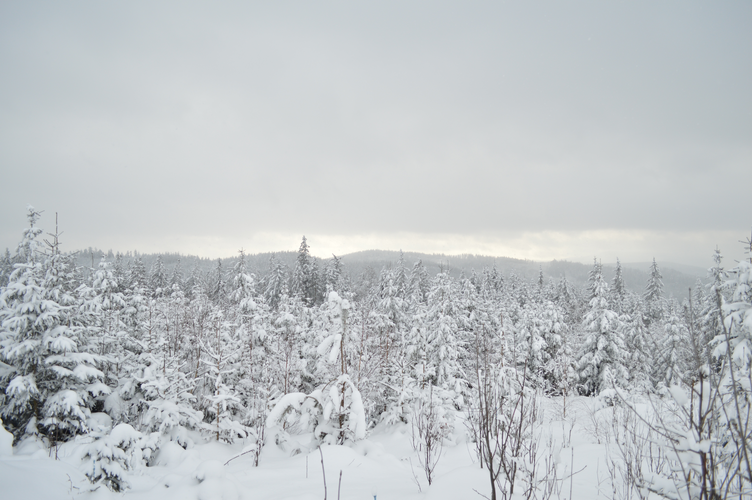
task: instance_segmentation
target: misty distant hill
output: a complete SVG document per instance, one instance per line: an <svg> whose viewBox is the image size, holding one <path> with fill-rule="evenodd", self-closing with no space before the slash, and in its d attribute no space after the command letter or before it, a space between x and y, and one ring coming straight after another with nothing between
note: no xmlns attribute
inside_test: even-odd
<svg viewBox="0 0 752 500"><path fill-rule="evenodd" d="M464 254L460 255L428 254L413 252L404 252L404 259L408 267L412 267L413 263L421 260L431 274L436 274L442 268L455 278L463 274L469 277L473 270L479 273L486 267L495 267L506 277L513 273L527 281L536 281L541 269L545 280L559 280L566 275L568 282L585 287L592 265L556 260L548 262L542 262L504 257L496 257ZM657 262L663 278L665 294L681 300L687 296L688 288L695 286L698 278L704 282L708 271L701 268L678 264ZM378 270L384 267L396 265L399 259L400 251L369 250L343 255L341 259L354 278L370 266ZM647 263L622 263L622 274L627 287L635 292L642 293L647 282L652 261ZM603 267L604 277L611 283L615 270L615 263L604 263Z"/></svg>
<svg viewBox="0 0 752 500"><path fill-rule="evenodd" d="M565 275L570 283L584 288L593 265L566 261L541 262L529 260L468 254L454 255L403 252L403 258L409 271L420 259L430 274L435 275L442 269L456 279L463 275L469 277L474 270L480 274L484 268L495 267L505 277L514 274L527 281L536 281L540 270L543 270L544 279L558 281ZM366 250L338 256L353 281L357 281L366 274L378 274L382 269L397 265L400 257L400 251ZM681 300L687 296L688 288L696 286L697 279L706 282L707 270L697 267L657 262L663 277L665 295ZM173 253L161 254L163 262L169 274L180 259L184 277L188 277L195 266L205 273L210 273L217 269L219 259L211 259ZM292 271L297 255L296 251L255 253L246 256L248 268L259 277L267 274L272 253ZM651 262L638 263L622 263L623 275L627 288L641 294L647 283ZM103 255L112 262L115 255L91 248L77 253L79 264L85 267L97 266ZM123 255L124 264L140 257L148 272L159 254L143 254L129 252ZM611 283L615 269L615 263L603 262L604 277ZM224 271L230 270L236 261L237 255L222 259L222 267ZM317 259L321 270L330 259Z"/></svg>

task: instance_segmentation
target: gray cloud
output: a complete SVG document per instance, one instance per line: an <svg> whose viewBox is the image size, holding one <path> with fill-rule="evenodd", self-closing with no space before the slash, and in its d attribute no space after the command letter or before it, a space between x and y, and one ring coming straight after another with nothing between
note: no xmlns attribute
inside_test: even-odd
<svg viewBox="0 0 752 500"><path fill-rule="evenodd" d="M620 235L677 232L707 249L692 248L698 256L713 250L716 231L748 231L752 149L752 34L746 25L752 11L749 3L708 4L677 2L472 3L401 2L252 3L84 3L2 4L0 11L0 168L5 189L0 201L0 247L16 245L26 203L62 214L70 246L186 250L253 242L264 251L261 234L318 234L329 242L374 233L419 247L438 238L477 241L477 249L502 248L500 237L523 244L518 235L611 230ZM191 248L155 247L156 241L173 246L176 241L191 241ZM663 240L638 239L645 251Z"/></svg>

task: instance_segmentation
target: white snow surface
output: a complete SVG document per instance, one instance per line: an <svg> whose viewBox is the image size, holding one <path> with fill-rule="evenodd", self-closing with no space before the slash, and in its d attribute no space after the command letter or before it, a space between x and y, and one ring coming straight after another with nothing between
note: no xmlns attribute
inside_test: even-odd
<svg viewBox="0 0 752 500"><path fill-rule="evenodd" d="M195 446L187 450L172 442L163 443L152 465L127 472L131 489L123 493L113 493L103 486L93 491L82 469L83 452L93 441L88 435L62 445L54 452L29 439L22 441L8 456L7 431L0 434L0 496L3 500L40 499L52 500L132 498L142 500L232 500L271 499L310 500L324 498L321 456L317 449L291 456L270 437L261 453L259 467L254 467L250 454L240 455L250 443L239 441L232 445L202 439L195 433ZM337 498L339 475L342 470L340 499L462 499L481 498L474 490L490 497L487 471L479 467L473 443L468 441L460 412L453 432L445 439L442 456L435 471L433 484L429 486L411 444L409 424L373 427L365 439L343 446L323 445L322 449L329 499ZM593 414L599 412L607 419L611 408L600 408L596 399L570 398L566 399L566 419L562 413L562 399L544 400L543 438L540 447L548 447L548 436L552 437L554 445L550 455L558 464L558 477L566 477L573 471L583 470L564 482L561 498L569 498L570 486L573 499L610 498L612 492L606 465L607 449L605 444L599 444L591 426ZM119 425L112 429L111 439L126 440L138 437L130 426ZM301 395L288 395L289 405L298 405Z"/></svg>

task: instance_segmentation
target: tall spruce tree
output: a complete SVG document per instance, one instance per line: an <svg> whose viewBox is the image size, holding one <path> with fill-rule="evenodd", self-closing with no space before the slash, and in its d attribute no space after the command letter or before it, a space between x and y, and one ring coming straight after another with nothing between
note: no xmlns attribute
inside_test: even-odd
<svg viewBox="0 0 752 500"><path fill-rule="evenodd" d="M283 262L276 258L275 254L271 254L269 261L269 272L263 279L261 285L266 302L270 306L272 310L276 310L283 296L289 295L289 290L288 283L289 279L287 270Z"/></svg>
<svg viewBox="0 0 752 500"><path fill-rule="evenodd" d="M168 294L168 279L164 264L163 263L161 255L158 255L152 267L149 278L149 287L153 298L154 297L159 297Z"/></svg>
<svg viewBox="0 0 752 500"><path fill-rule="evenodd" d="M579 382L582 393L586 395L597 394L606 389L611 389L614 385L624 387L629 376L624 366L625 345L621 335L622 329L618 314L609 308L608 297L608 285L603 278L601 265L596 261L590 275L590 280L588 286L591 296L589 304L590 308L583 321L583 327L587 336L583 348L582 354L578 362Z"/></svg>
<svg viewBox="0 0 752 500"><path fill-rule="evenodd" d="M299 249L292 278L292 293L300 298L306 306L311 307L320 303L321 299L319 291L317 265L314 259L310 254L310 249L307 243L305 236L303 236Z"/></svg>
<svg viewBox="0 0 752 500"><path fill-rule="evenodd" d="M19 262L10 277L8 285L0 295L0 302L3 306L0 319L0 354L4 362L11 366L12 370L2 382L5 394L0 410L3 420L14 432L16 436L44 434L51 442L57 442L88 431L89 407L93 396L101 394L103 373L95 367L100 360L88 351L90 347L84 320L79 313L75 293L76 283L72 259L60 252L57 230L47 252L43 252L37 240L41 231L35 227L40 213L29 207L28 217L30 226L25 232L17 253Z"/></svg>
<svg viewBox="0 0 752 500"><path fill-rule="evenodd" d="M612 287L613 306L614 310L620 314L624 313L624 303L627 291L623 277L622 267L618 258L617 257Z"/></svg>
<svg viewBox="0 0 752 500"><path fill-rule="evenodd" d="M650 269L650 273L643 296L645 304L646 318L648 325L660 321L663 317L665 306L663 295L663 287L662 276L654 257Z"/></svg>

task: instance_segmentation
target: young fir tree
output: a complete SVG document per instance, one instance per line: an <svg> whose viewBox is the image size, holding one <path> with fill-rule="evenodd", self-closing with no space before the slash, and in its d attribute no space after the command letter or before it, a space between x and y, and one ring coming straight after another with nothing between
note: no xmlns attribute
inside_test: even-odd
<svg viewBox="0 0 752 500"><path fill-rule="evenodd" d="M0 409L4 422L12 428L16 436L44 434L54 443L88 431L89 404L92 397L101 394L103 373L95 367L100 361L95 355L84 352L90 347L83 318L78 311L73 289L76 285L72 260L60 252L57 231L47 253L42 252L37 241L40 231L35 227L40 213L30 207L28 215L30 226L26 231L18 252L19 260L7 286L0 296L0 301L3 305L0 335L0 353L4 362L13 368L5 389L5 398Z"/></svg>
<svg viewBox="0 0 752 500"><path fill-rule="evenodd" d="M417 301L423 303L427 301L429 291L431 286L427 270L421 260L418 260L413 267L409 279L409 289L408 294L410 295L413 302Z"/></svg>
<svg viewBox="0 0 752 500"><path fill-rule="evenodd" d="M622 314L624 311L624 303L627 291L623 277L622 267L618 258L617 257L615 271L612 286L612 300L613 308L617 313Z"/></svg>
<svg viewBox="0 0 752 500"><path fill-rule="evenodd" d="M539 300L542 300L544 289L545 284L544 277L542 269L542 265L539 265L539 273L537 283Z"/></svg>
<svg viewBox="0 0 752 500"><path fill-rule="evenodd" d="M312 307L320 303L320 299L318 279L318 272L317 265L314 258L310 254L310 250L305 237L304 235L298 253L295 267L293 272L291 292L300 298L307 307Z"/></svg>
<svg viewBox="0 0 752 500"><path fill-rule="evenodd" d="M174 290L176 286L178 289L183 290L184 283L184 279L180 257L178 259L168 282L170 290Z"/></svg>
<svg viewBox="0 0 752 500"><path fill-rule="evenodd" d="M590 308L583 321L583 327L587 336L583 348L578 364L579 378L579 383L582 393L586 395L597 394L606 389L611 389L614 385L624 387L628 379L628 373L623 364L625 352L624 342L621 336L621 325L618 314L609 308L608 299L608 285L603 278L601 265L596 261L590 275L590 280L588 287L591 297L589 304Z"/></svg>
<svg viewBox="0 0 752 500"><path fill-rule="evenodd" d="M656 387L667 387L680 384L686 379L689 353L689 332L680 312L680 306L674 300L666 311L662 335L658 338L662 341L656 346L657 356L656 363L653 372Z"/></svg>
<svg viewBox="0 0 752 500"><path fill-rule="evenodd" d="M655 346L644 319L643 303L637 295L630 295L624 306L631 312L627 315L622 315L622 320L626 350L625 365L630 375L630 387L638 392L647 393L655 388L651 377L655 363Z"/></svg>
<svg viewBox="0 0 752 500"><path fill-rule="evenodd" d="M102 366L105 382L117 381L117 371L119 355L122 351L121 337L125 335L125 325L122 320L127 304L110 263L103 258L92 277L91 286L81 286L77 291L80 298L79 303L79 309L82 315L88 316L87 325L88 335L93 343L88 346L88 352L95 353L107 360Z"/></svg>
<svg viewBox="0 0 752 500"><path fill-rule="evenodd" d="M124 292L128 285L128 276L127 269L123 261L123 256L119 251L115 257L114 262L112 266L113 277L117 283L119 293L120 292Z"/></svg>
<svg viewBox="0 0 752 500"><path fill-rule="evenodd" d="M539 304L537 301L527 303L519 309L519 314L515 316L515 365L524 370L532 387L543 389L543 366L547 360L545 350L547 346L543 337L542 322L540 317Z"/></svg>
<svg viewBox="0 0 752 500"><path fill-rule="evenodd" d="M556 285L555 301L563 310L565 314L567 324L572 325L581 323L582 318L581 316L580 299L574 287L570 284L565 274Z"/></svg>
<svg viewBox="0 0 752 500"><path fill-rule="evenodd" d="M543 306L539 316L538 323L545 345L542 358L543 362L541 369L544 385L544 389L548 394L567 395L574 386L577 380L572 351L570 344L570 329L567 323L565 314L561 307L548 300Z"/></svg>
<svg viewBox="0 0 752 500"><path fill-rule="evenodd" d="M393 284L396 288L397 295L403 299L405 299L407 295L409 287L409 276L404 257L404 253L400 249L400 256L397 264L394 270L393 277Z"/></svg>
<svg viewBox="0 0 752 500"><path fill-rule="evenodd" d="M241 250L238 260L233 269L229 297L232 327L239 341L240 353L236 375L235 390L241 405L245 410L241 423L255 443L252 455L254 465L258 465L260 452L263 446L266 427L267 407L271 399L273 388L268 384L272 376L271 361L275 355L269 334L271 330L269 310L262 295L257 294L255 276L248 271L244 252Z"/></svg>
<svg viewBox="0 0 752 500"><path fill-rule="evenodd" d="M456 286L447 273L439 273L433 281L427 302L426 328L427 332L426 373L429 381L440 388L453 393L450 397L461 399L465 377L460 361L464 354L464 339L460 338L460 311L458 307Z"/></svg>
<svg viewBox="0 0 752 500"><path fill-rule="evenodd" d="M199 262L196 261L191 271L190 275L183 284L183 289L187 296L192 299L204 292L203 287L203 276L199 266Z"/></svg>
<svg viewBox="0 0 752 500"><path fill-rule="evenodd" d="M496 297L501 293L504 287L504 281L502 276L498 271L495 264L490 269L486 267L483 271L482 285L481 285L485 295L489 297Z"/></svg>
<svg viewBox="0 0 752 500"><path fill-rule="evenodd" d="M158 255L153 266L152 267L149 278L149 287L152 297L161 297L169 293L167 274L162 259L161 255Z"/></svg>
<svg viewBox="0 0 752 500"><path fill-rule="evenodd" d="M324 279L325 287L323 291L327 296L330 291L336 291L341 295L346 296L351 295L350 291L350 287L341 258L339 258L333 254L331 262L330 260L325 269L325 275Z"/></svg>
<svg viewBox="0 0 752 500"><path fill-rule="evenodd" d="M652 323L660 321L663 317L665 306L663 295L663 287L662 276L654 257L650 270L650 274L643 297L645 304L646 317L649 327Z"/></svg>
<svg viewBox="0 0 752 500"><path fill-rule="evenodd" d="M270 267L269 272L262 281L261 286L265 300L272 310L277 310L279 304L283 296L289 295L289 290L288 283L289 279L287 270L284 265L273 253L270 257L269 265Z"/></svg>
<svg viewBox="0 0 752 500"><path fill-rule="evenodd" d="M202 344L202 350L204 357L204 364L208 368L205 374L206 391L203 395L206 413L210 419L211 436L216 439L231 443L238 439L245 439L250 432L241 422L245 420L245 409L242 405L240 396L237 390L239 383L240 362L243 346L231 322L227 321L224 312L215 304L210 320L212 331Z"/></svg>
<svg viewBox="0 0 752 500"><path fill-rule="evenodd" d="M306 362L315 363L313 357L304 358L303 327L306 321L302 311L304 307L298 298L287 294L284 288L277 307L271 314L271 323L270 340L272 356L272 361L271 365L274 397L298 391L302 388L303 378ZM316 383L311 383L304 389L309 392ZM311 374L314 369L310 367L307 371Z"/></svg>
<svg viewBox="0 0 752 500"><path fill-rule="evenodd" d="M148 279L146 269L141 258L137 257L134 262L129 262L127 283L130 288L138 288L143 291L148 291Z"/></svg>
<svg viewBox="0 0 752 500"><path fill-rule="evenodd" d="M377 352L376 375L384 385L383 390L379 391L377 404L383 408L382 418L388 423L394 423L400 421L407 422L407 418L414 381L411 374L408 351L406 343L409 334L408 303L400 294L399 280L407 276L397 268L394 272L385 268L381 274L378 299L374 310L370 315L374 320L380 346ZM401 283L406 287L406 280Z"/></svg>
<svg viewBox="0 0 752 500"><path fill-rule="evenodd" d="M217 266L211 277L211 280L208 287L208 293L209 297L214 303L219 304L224 303L226 296L226 279L221 259L217 259Z"/></svg>

